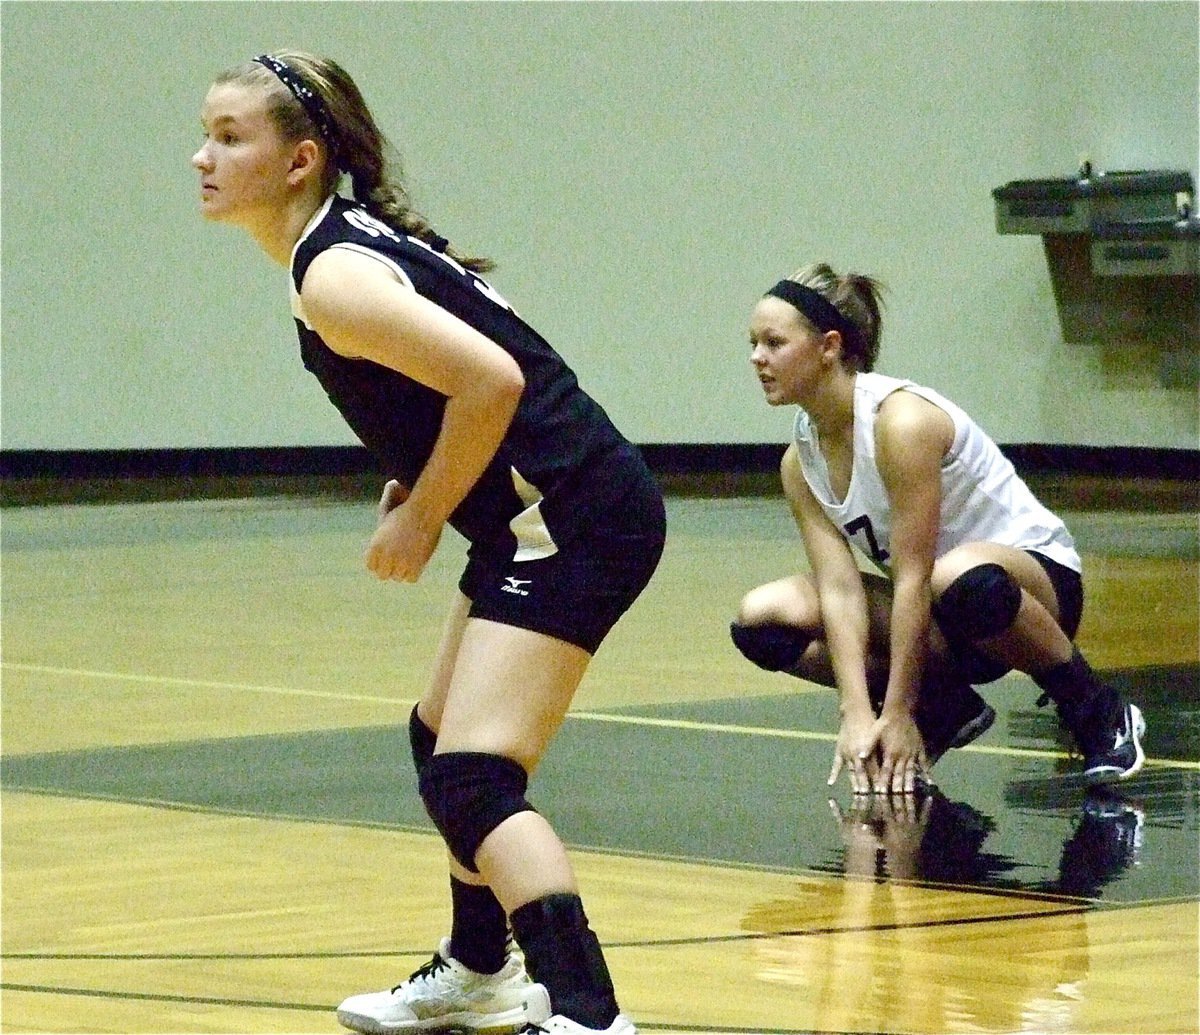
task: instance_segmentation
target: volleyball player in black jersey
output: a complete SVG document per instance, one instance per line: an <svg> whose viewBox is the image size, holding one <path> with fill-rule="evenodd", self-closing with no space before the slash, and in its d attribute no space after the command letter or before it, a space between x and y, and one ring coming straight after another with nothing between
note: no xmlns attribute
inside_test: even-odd
<svg viewBox="0 0 1200 1035"><path fill-rule="evenodd" d="M665 522L662 498L640 455L585 392L557 353L480 276L491 264L455 250L413 211L403 188L389 171L387 145L352 79L334 62L300 52L276 52L225 72L216 79L203 104L204 143L195 155L205 217L243 227L292 277L292 304L304 363L389 475L365 564L379 578L411 583L420 576L447 522L469 541L468 559L440 646L432 681L410 718L411 745L422 799L450 851L452 930L428 964L390 991L352 996L337 1011L342 1024L362 1032L425 1032L456 1028L521 1029L528 1024L565 1035L632 1035L635 1026L620 1013L599 942L589 926L565 849L549 824L525 799L526 782L558 728L595 649L650 579L662 552ZM509 951L509 926L525 960ZM347 177L352 199L336 193Z"/></svg>

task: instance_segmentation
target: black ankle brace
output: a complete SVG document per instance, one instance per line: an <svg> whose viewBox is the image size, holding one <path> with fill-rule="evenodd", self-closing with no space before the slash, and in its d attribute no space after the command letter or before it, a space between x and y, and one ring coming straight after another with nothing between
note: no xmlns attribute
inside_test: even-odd
<svg viewBox="0 0 1200 1035"><path fill-rule="evenodd" d="M1049 699L1054 701L1062 721L1072 732L1081 746L1089 743L1091 739L1089 731L1102 727L1118 717L1123 704L1121 695L1097 676L1078 649L1074 647L1071 659L1040 673L1030 674L1043 693L1036 703L1042 707Z"/></svg>
<svg viewBox="0 0 1200 1035"><path fill-rule="evenodd" d="M554 1012L588 1027L606 1029L613 1023L619 1011L608 969L598 940L590 928L579 895L558 892L526 904L513 911L510 920L514 936L525 955L526 966L532 979L546 987Z"/></svg>
<svg viewBox="0 0 1200 1035"><path fill-rule="evenodd" d="M1068 661L1059 663L1039 672L1031 673L1031 677L1044 693L1038 702L1039 706L1051 699L1060 707L1072 708L1085 704L1094 694L1098 681L1090 666L1077 648L1073 648L1072 656Z"/></svg>
<svg viewBox="0 0 1200 1035"><path fill-rule="evenodd" d="M504 965L507 956L508 942L507 918L502 907L489 887L468 884L451 876L452 921L451 952L460 963L477 973L492 974L498 972Z"/></svg>

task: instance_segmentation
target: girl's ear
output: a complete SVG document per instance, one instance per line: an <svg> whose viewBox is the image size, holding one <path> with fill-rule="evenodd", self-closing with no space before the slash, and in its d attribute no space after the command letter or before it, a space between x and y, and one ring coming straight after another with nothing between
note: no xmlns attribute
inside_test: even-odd
<svg viewBox="0 0 1200 1035"><path fill-rule="evenodd" d="M297 186L305 179L315 173L319 174L321 151L316 142L310 139L304 139L295 146L287 178L290 185Z"/></svg>
<svg viewBox="0 0 1200 1035"><path fill-rule="evenodd" d="M824 344L822 352L823 357L831 362L837 362L841 360L843 343L841 333L836 330L831 330L823 333Z"/></svg>

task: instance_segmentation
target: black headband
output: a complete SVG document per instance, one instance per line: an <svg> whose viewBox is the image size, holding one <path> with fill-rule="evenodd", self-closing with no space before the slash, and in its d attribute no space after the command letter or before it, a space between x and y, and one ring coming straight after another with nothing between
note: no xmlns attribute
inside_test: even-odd
<svg viewBox="0 0 1200 1035"><path fill-rule="evenodd" d="M333 148L336 138L333 123L322 99L289 65L269 55L265 54L257 56L253 60L269 69L289 90L316 126L328 145Z"/></svg>
<svg viewBox="0 0 1200 1035"><path fill-rule="evenodd" d="M793 306L813 324L821 332L837 330L847 344L859 340L859 329L839 311L825 296L813 289L788 279L783 279L767 291L766 295L777 297Z"/></svg>

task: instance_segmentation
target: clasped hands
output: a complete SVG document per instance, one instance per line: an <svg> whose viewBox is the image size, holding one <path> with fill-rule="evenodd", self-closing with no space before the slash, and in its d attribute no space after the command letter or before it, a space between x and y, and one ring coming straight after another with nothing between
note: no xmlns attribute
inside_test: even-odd
<svg viewBox="0 0 1200 1035"><path fill-rule="evenodd" d="M834 757L828 780L830 786L834 785L842 770L846 769L853 794L912 794L917 790L919 778L929 783L929 767L922 736L911 714L886 712L878 717L866 712L844 715L837 739Z"/></svg>

